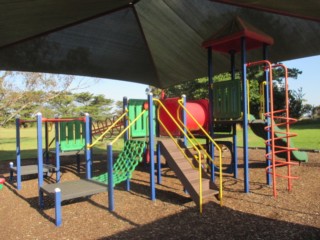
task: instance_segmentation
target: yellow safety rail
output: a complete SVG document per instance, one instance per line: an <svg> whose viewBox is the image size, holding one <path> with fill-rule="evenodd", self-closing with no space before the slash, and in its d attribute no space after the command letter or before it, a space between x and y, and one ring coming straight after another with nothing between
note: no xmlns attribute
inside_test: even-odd
<svg viewBox="0 0 320 240"><path fill-rule="evenodd" d="M194 165L190 159L186 154L172 135L160 118L158 118L159 123L161 124L170 137L174 142L181 152L182 153L193 168L198 170L199 172L199 210L201 214L202 212L202 205L203 201L202 192L202 175L201 154L199 149L190 138L184 131L184 130L167 109L160 100L157 99L153 99L153 101L157 102L164 110L168 115L181 132L183 133L192 145L197 152L199 157L195 158L198 160L198 167L194 166ZM221 197L220 204L222 200L222 195L221 193ZM158 108L158 114L160 109L161 108ZM221 148L220 151L221 153Z"/></svg>
<svg viewBox="0 0 320 240"><path fill-rule="evenodd" d="M173 136L162 121L161 120L158 116L158 118L158 120L159 122L165 130L169 136L174 142L184 156L191 166L195 169L197 169L196 165L195 167L192 161L186 154L180 146ZM159 102L159 104L165 111L169 116L171 119L179 129L182 133L183 131L183 129L179 124L174 118L164 105L158 99L154 99L154 101ZM193 145L198 152L198 156L200 157L201 152L197 149L196 145L193 144ZM159 116L161 115L159 113L160 109L159 107L157 111L158 113L158 115Z"/></svg>
<svg viewBox="0 0 320 240"><path fill-rule="evenodd" d="M194 117L184 105L183 100L184 99L180 99L179 101L178 99L178 104L179 104L181 108L183 108L186 112L197 125L203 133L214 145L218 150L219 154L219 194L220 204L222 207L222 201L223 193L222 195L223 190L222 171L222 151L220 147L212 138L208 133ZM203 151L208 159L214 164L214 160L211 157L203 147L198 141L192 132L186 127L187 132ZM180 118L178 118L178 119L182 125L184 125ZM201 161L200 157L199 159L199 163Z"/></svg>
<svg viewBox="0 0 320 240"><path fill-rule="evenodd" d="M127 127L123 129L123 131L118 134L110 143L112 145L134 124L147 110L143 110L134 120L129 123ZM113 125L112 125L97 139L92 144L87 146L87 148L91 148L101 139L102 139L105 134L107 134L108 131L110 131L110 129L122 119L125 117L128 111L126 109L125 113L116 120Z"/></svg>
<svg viewBox="0 0 320 240"><path fill-rule="evenodd" d="M260 107L259 114L261 119L264 119L265 115L264 116L265 112L265 89L266 81L262 81L264 82L261 82L260 87Z"/></svg>
<svg viewBox="0 0 320 240"><path fill-rule="evenodd" d="M197 169L196 165L195 167L194 165L190 159L183 150L175 139L170 132L166 127L159 117L158 118L158 120L159 122L174 142L181 152L185 157L190 164L194 169ZM158 103L164 110L168 115L174 123L179 129L180 131L184 133L184 135L189 139L187 140L191 140L184 132L182 127L180 125L174 118L172 115L163 104L160 100L154 98L153 101ZM200 191L199 198L199 210L201 214L202 212L202 201L203 203L202 194L202 174L201 163L200 161L198 165L199 175L199 193ZM201 154L199 150L195 144L191 141L190 141L193 146L197 152L198 154L198 159L200 159L201 155ZM159 115L160 116L159 112L160 110L160 106L158 109L158 117Z"/></svg>
<svg viewBox="0 0 320 240"><path fill-rule="evenodd" d="M95 144L96 146L97 142L104 138L105 135L119 122L127 115L128 110L125 110L125 111L113 124L108 127L106 131L99 136L92 144L88 144L87 147L87 149L92 148Z"/></svg>
<svg viewBox="0 0 320 240"><path fill-rule="evenodd" d="M114 143L129 129L130 129L130 128L139 118L143 116L143 114L148 110L144 109L135 119L130 122L126 128L124 128L122 132L118 134L118 136L113 139L110 144L112 145Z"/></svg>

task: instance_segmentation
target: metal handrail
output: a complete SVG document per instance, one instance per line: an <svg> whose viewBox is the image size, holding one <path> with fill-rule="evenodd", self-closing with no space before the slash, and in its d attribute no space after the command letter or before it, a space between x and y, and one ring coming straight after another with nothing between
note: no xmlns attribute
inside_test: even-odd
<svg viewBox="0 0 320 240"><path fill-rule="evenodd" d="M126 109L124 113L111 125L107 128L105 132L100 135L92 144L88 144L87 147L87 149L94 147L93 146L97 144L97 142L104 138L105 135L112 129L113 129L114 126L127 115L128 110Z"/></svg>
<svg viewBox="0 0 320 240"><path fill-rule="evenodd" d="M113 139L110 143L112 145L129 129L130 129L130 128L139 118L143 116L143 114L148 110L144 109L135 119L130 122L126 128L124 128L122 132L118 134L118 136Z"/></svg>
<svg viewBox="0 0 320 240"><path fill-rule="evenodd" d="M162 107L167 114L174 123L178 128L186 137L189 140L191 140L188 135L184 132L182 127L180 125L174 118L172 115L160 100L158 99L153 98L153 101L158 103L161 106L158 108L158 112L160 111L160 107ZM169 131L161 120L160 118L160 114L158 114L158 118L159 122L164 128L167 133L174 142L181 152L185 157L194 169L197 169L197 167L193 165L193 164L180 146ZM202 162L198 161L199 181L199 210L201 214L202 212L202 204L203 200L202 193L202 172L201 163ZM196 145L191 141L190 141L193 146L197 152L198 154L198 158L199 160L201 155L200 151Z"/></svg>
<svg viewBox="0 0 320 240"><path fill-rule="evenodd" d="M222 206L222 195L223 190L222 173L222 151L220 147L208 133L194 117L184 105L183 103L183 99L178 100L178 103L186 112L197 125L204 134L214 145L218 150L219 152L219 193L220 205ZM210 155L205 151L204 151L208 159L214 164L214 162ZM188 132L196 141L198 144L198 142L195 137L190 131L188 128L186 128Z"/></svg>

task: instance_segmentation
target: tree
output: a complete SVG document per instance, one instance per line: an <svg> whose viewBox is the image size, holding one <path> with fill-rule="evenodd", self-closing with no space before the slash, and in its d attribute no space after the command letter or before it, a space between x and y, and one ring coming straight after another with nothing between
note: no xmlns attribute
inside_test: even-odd
<svg viewBox="0 0 320 240"><path fill-rule="evenodd" d="M45 103L49 102L56 97L65 93L69 90L74 78L73 76L59 75L40 73L18 72L3 71L5 72L0 72L0 109L2 113L0 117L0 125L3 126L19 114L25 117L30 117L40 110L40 109Z"/></svg>
<svg viewBox="0 0 320 240"><path fill-rule="evenodd" d="M73 117L81 115L83 113L89 113L95 120L100 119L104 119L113 115L114 101L110 99L105 98L104 95L95 95L91 93L87 92L74 93L68 92L64 94L56 97L46 106L54 113L64 117Z"/></svg>
<svg viewBox="0 0 320 240"><path fill-rule="evenodd" d="M52 116L57 115L66 117L67 116L71 116L80 115L77 112L76 106L74 102L76 97L75 96L75 95L70 92L65 92L64 94L58 95L52 99L49 103L46 104L47 108L46 107L48 116Z"/></svg>
<svg viewBox="0 0 320 240"><path fill-rule="evenodd" d="M303 113L304 114L308 116L308 117L312 117L313 110L313 106L310 104L304 104L303 107L302 111Z"/></svg>
<svg viewBox="0 0 320 240"><path fill-rule="evenodd" d="M186 95L188 99L193 100L202 99L206 99L208 98L209 90L208 79L209 78L205 77L204 78L200 78L195 80L188 81L182 84L177 85L170 87L166 89L166 95L169 97L181 97L182 93ZM231 79L231 74L227 73L225 73L214 76L214 81L223 81Z"/></svg>

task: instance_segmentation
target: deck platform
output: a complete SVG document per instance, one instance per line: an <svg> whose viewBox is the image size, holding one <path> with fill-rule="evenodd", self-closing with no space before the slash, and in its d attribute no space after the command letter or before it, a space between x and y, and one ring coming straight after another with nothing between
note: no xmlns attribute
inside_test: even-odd
<svg viewBox="0 0 320 240"><path fill-rule="evenodd" d="M55 197L55 189L58 188L61 190L61 201L68 200L76 198L90 196L99 193L108 191L107 190L107 185L96 181L83 179L80 179L80 180L64 182L61 183L47 184L41 187L41 191L53 198Z"/></svg>

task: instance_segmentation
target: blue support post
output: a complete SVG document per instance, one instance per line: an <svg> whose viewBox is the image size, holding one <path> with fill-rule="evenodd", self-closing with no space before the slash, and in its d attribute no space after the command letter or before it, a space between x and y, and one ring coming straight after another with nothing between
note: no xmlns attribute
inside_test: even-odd
<svg viewBox="0 0 320 240"><path fill-rule="evenodd" d="M236 124L232 124L232 143L233 141L232 147L233 145L232 152L233 150L232 156L232 160L234 172L234 178L238 178L238 166L237 147L237 137ZM235 66L235 53L237 53L233 50L232 50L228 53L230 53L231 63L231 79L234 80L235 80L236 67Z"/></svg>
<svg viewBox="0 0 320 240"><path fill-rule="evenodd" d="M44 207L44 196L43 191L40 190L39 193L39 205L42 210Z"/></svg>
<svg viewBox="0 0 320 240"><path fill-rule="evenodd" d="M238 178L238 162L237 145L237 135L236 124L231 125L233 126L232 130L233 134L233 142L232 147L233 145L232 154L232 162L234 165L234 178Z"/></svg>
<svg viewBox="0 0 320 240"><path fill-rule="evenodd" d="M39 202L40 206L43 206L43 195L40 189L43 185L43 160L42 141L42 115L43 114L39 113L37 115L37 146L38 164L38 186L39 198Z"/></svg>
<svg viewBox="0 0 320 240"><path fill-rule="evenodd" d="M56 182L59 183L60 181L60 144L59 137L60 139L59 132L59 122L55 122L55 146L56 146L55 150L55 154L56 170ZM58 116L55 116L55 119L58 119Z"/></svg>
<svg viewBox="0 0 320 240"><path fill-rule="evenodd" d="M153 95L154 94L150 93L148 95L148 104L149 112L148 116L149 132L149 144L150 164L150 179L151 195L151 199L153 202L156 198L155 183L155 169L154 162L155 164L154 157L154 133L153 114Z"/></svg>
<svg viewBox="0 0 320 240"><path fill-rule="evenodd" d="M55 224L57 227L61 226L62 222L61 205L61 192L60 188L55 188Z"/></svg>
<svg viewBox="0 0 320 240"><path fill-rule="evenodd" d="M46 164L49 164L49 141L48 126L48 122L45 122L45 153L46 157L45 160Z"/></svg>
<svg viewBox="0 0 320 240"><path fill-rule="evenodd" d="M127 97L123 97L123 112L125 112L128 108L128 101ZM125 129L128 125L128 115L127 113L127 117L124 118L124 127ZM126 131L124 135L124 141L125 141L129 139L129 131Z"/></svg>
<svg viewBox="0 0 320 240"><path fill-rule="evenodd" d="M125 112L128 108L128 101L127 97L123 97L123 112ZM126 186L126 190L129 191L130 191L130 182L129 173L127 173ZM128 119L128 113L126 117L125 117L123 121L124 121L124 127L125 129L128 125L129 124ZM129 130L125 132L124 137L124 144L129 138Z"/></svg>
<svg viewBox="0 0 320 240"><path fill-rule="evenodd" d="M246 38L242 36L241 41L241 56L242 76L241 74L242 80L242 87L243 115L243 151L244 171L244 189L245 193L249 193L250 189L249 182L249 173L248 152L248 110L247 95L247 91L246 70Z"/></svg>
<svg viewBox="0 0 320 240"><path fill-rule="evenodd" d="M162 183L161 172L161 147L159 143L157 143L157 183L160 184Z"/></svg>
<svg viewBox="0 0 320 240"><path fill-rule="evenodd" d="M186 127L187 125L187 114L185 110L183 108L182 112L182 116L184 127L184 146L187 147L188 145L187 135L186 137L187 133L188 135ZM186 109L187 104L186 103L187 99L186 101L186 95L182 95L183 103L183 104Z"/></svg>
<svg viewBox="0 0 320 240"><path fill-rule="evenodd" d="M90 143L91 145L91 134L90 117L88 113L85 113L85 145L88 146ZM91 179L91 169L92 161L91 148L87 148L86 146L85 152L86 158L86 179Z"/></svg>
<svg viewBox="0 0 320 240"><path fill-rule="evenodd" d="M12 182L13 182L13 170L11 170L14 166L13 162L10 162L9 164L10 172L9 181Z"/></svg>
<svg viewBox="0 0 320 240"><path fill-rule="evenodd" d="M208 112L209 118L208 120L209 124L209 133L211 138L215 137L214 136L213 119L213 74L212 52L212 47L208 47L208 78L209 98L209 108ZM210 163L210 177L212 182L216 181L215 180L215 167L213 163L211 161ZM214 144L210 141L209 140L209 145L208 147L209 153L212 159L214 159Z"/></svg>
<svg viewBox="0 0 320 240"><path fill-rule="evenodd" d="M107 155L108 173L108 193L109 209L110 211L114 211L115 207L114 206L114 195L113 178L113 156L112 145L110 142L107 146Z"/></svg>
<svg viewBox="0 0 320 240"><path fill-rule="evenodd" d="M270 106L269 101L270 103L269 90L270 92L269 85L269 76L268 72L272 70L270 69L266 69L264 74L266 82L265 91L265 113L271 112L270 111ZM268 47L265 43L263 46L263 59L265 60L268 58L267 53L268 49L266 48ZM271 176L267 171L266 176L266 181L268 185L270 185L272 184L272 180ZM266 145L266 154L268 157L271 151L270 146ZM266 126L270 126L271 124L270 118L268 115L266 118ZM270 159L266 158L266 163L267 167L271 167L271 163ZM271 132L267 131L267 139L269 140L271 137L270 133Z"/></svg>
<svg viewBox="0 0 320 240"><path fill-rule="evenodd" d="M21 188L21 157L20 140L20 119L18 118L16 118L16 165L17 171L16 175L17 179L17 189L20 190Z"/></svg>

